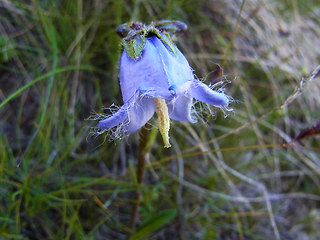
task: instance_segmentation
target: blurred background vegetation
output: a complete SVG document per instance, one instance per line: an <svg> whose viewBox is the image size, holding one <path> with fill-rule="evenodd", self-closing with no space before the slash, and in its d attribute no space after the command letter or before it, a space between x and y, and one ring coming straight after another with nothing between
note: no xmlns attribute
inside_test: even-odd
<svg viewBox="0 0 320 240"><path fill-rule="evenodd" d="M188 32L178 39L177 44L188 60L198 77L209 84L220 80L229 81L225 92L236 100L231 106L234 110L226 119L219 109L202 113L204 121L194 124L173 121L170 134L173 147L165 150L159 133L152 149L143 187L138 226L132 239L319 239L320 233L320 184L319 135L296 142L291 142L301 131L320 122L320 80L309 76L320 63L320 2L316 0L259 0L179 0L130 0L57 1L41 0L0 0L0 239L126 239L136 178L135 172L138 134L116 141L109 141L105 135L97 137L91 134L97 122L85 120L95 112L103 112L103 107L122 104L118 75L119 45L120 40L115 31L118 25L133 20L139 20L146 23L162 19L180 20L188 24ZM223 73L218 70L218 64L224 69Z"/></svg>

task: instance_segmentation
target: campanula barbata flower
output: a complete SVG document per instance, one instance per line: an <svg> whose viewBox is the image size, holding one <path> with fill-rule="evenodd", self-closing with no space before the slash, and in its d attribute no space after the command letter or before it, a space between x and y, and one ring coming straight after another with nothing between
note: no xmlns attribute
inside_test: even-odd
<svg viewBox="0 0 320 240"><path fill-rule="evenodd" d="M182 22L174 21L162 21L146 26L140 23L128 23L119 27L117 31L123 34L123 28L127 36L123 39L122 44L124 48L120 59L120 85L124 104L120 109L111 116L100 121L98 125L99 129L103 130L119 126L121 132L128 134L134 132L142 127L151 119L155 112L158 114L158 127L163 138L165 147L170 147L169 138L170 119L179 121L196 122L196 120L192 113L193 100L195 99L202 102L218 106L229 104L229 98L222 92L218 92L213 90L207 85L195 78L192 70L183 54L176 47L171 40L171 34L181 31L186 27Z"/></svg>

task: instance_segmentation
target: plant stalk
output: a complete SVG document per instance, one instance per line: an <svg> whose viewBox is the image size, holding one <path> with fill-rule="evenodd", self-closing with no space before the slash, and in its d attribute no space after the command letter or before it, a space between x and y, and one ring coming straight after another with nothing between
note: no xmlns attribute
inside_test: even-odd
<svg viewBox="0 0 320 240"><path fill-rule="evenodd" d="M148 123L143 127L141 128L140 132L139 153L138 157L137 174L137 185L138 183L137 189L134 194L134 201L131 214L130 225L130 229L133 231L135 227L138 217L138 211L140 203L140 199L141 195L140 186L142 183L145 169L145 165L147 158L148 153L150 149L149 147L148 149L149 134Z"/></svg>

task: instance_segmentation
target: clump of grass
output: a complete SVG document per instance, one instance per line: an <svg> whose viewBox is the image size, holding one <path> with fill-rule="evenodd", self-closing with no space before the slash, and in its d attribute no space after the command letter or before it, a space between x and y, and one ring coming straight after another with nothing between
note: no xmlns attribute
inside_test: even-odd
<svg viewBox="0 0 320 240"><path fill-rule="evenodd" d="M270 1L191 1L37 1L22 2L14 0L0 2L0 70L0 238L9 239L125 239L129 232L130 211L137 180L135 169L138 148L135 134L122 141L108 142L103 138L87 138L95 122L85 121L90 113L109 106L116 101L121 104L118 80L119 39L114 31L118 25L131 20L140 20L147 23L160 19L176 19L186 22L189 27L188 33L178 40L179 48L185 53L197 75L211 81L209 72L218 64L225 68L222 77L231 80L225 91L239 102L233 104L234 113L225 119L223 113L218 110L214 121L210 114L205 115L206 122L195 124L173 122L171 135L172 149L163 151L161 138L156 140L151 152L141 196L138 227L131 237L137 239L251 239L316 238L319 234L318 223L320 168L318 161L318 135L291 146L291 141L302 130L318 122L318 77L299 89L302 94L296 95L295 89L319 64L319 35L317 14L320 8L318 2L286 1L277 4Z"/></svg>

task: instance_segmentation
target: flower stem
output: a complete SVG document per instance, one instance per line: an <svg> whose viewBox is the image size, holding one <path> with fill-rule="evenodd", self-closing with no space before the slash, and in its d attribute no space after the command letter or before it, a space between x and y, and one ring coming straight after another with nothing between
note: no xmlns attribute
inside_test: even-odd
<svg viewBox="0 0 320 240"><path fill-rule="evenodd" d="M147 155L150 149L148 146L150 145L149 142L149 136L148 123L143 127L141 128L140 133L140 142L138 159L137 174L137 182L138 186L137 189L134 194L134 203L132 208L130 224L130 229L133 231L135 227L138 215L138 211L140 202L140 198L141 194L140 189L140 185L142 184L145 167L145 164L147 159Z"/></svg>

